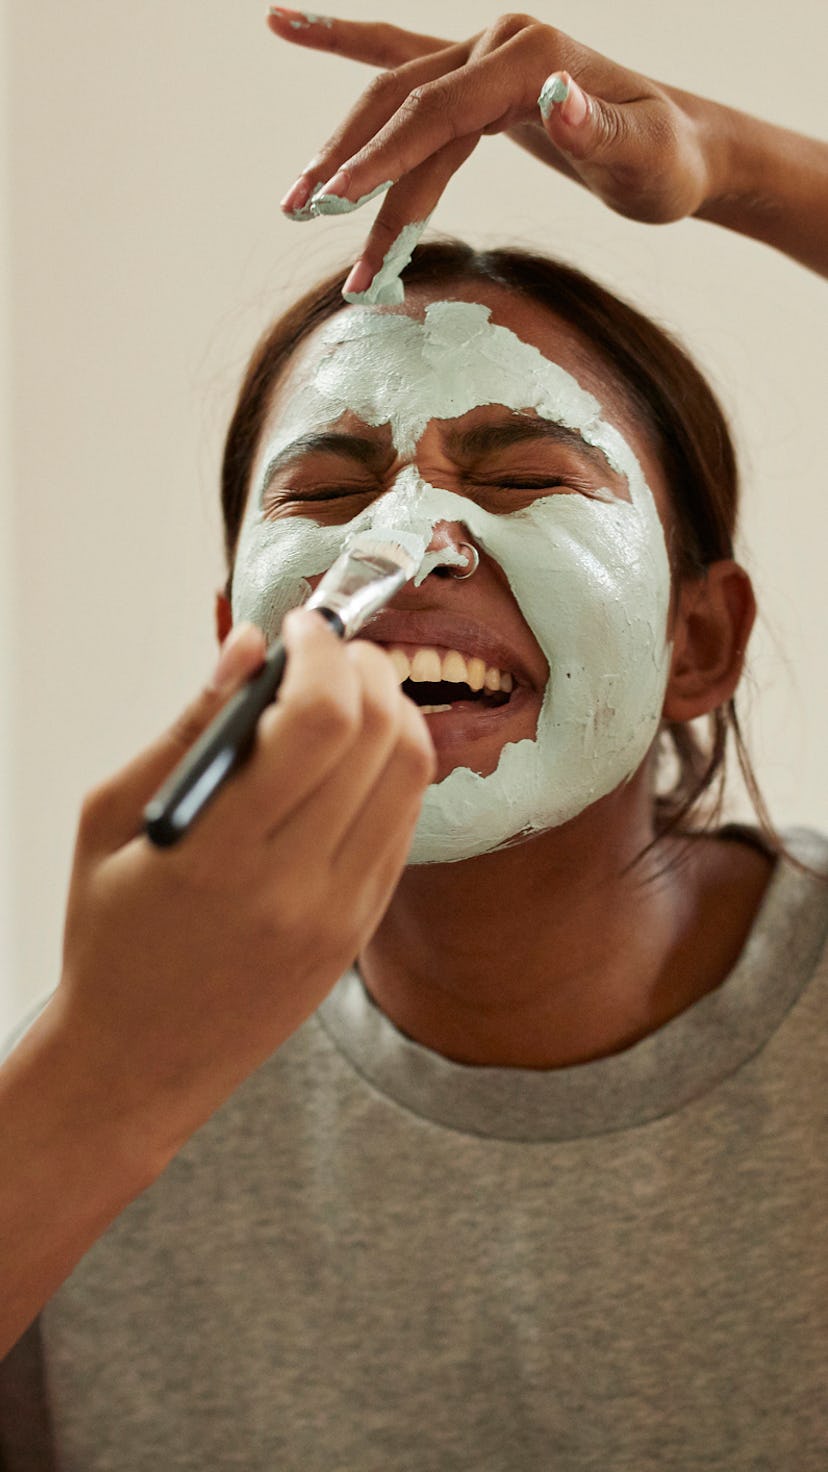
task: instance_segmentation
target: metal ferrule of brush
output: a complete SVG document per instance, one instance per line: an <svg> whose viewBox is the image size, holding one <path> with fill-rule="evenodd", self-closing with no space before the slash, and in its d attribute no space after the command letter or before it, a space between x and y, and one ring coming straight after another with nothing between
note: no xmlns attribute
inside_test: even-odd
<svg viewBox="0 0 828 1472"><path fill-rule="evenodd" d="M406 571L384 558L372 558L356 552L343 554L325 575L304 606L309 609L323 607L337 614L344 627L344 638L351 638L372 614L385 606L406 581Z"/></svg>

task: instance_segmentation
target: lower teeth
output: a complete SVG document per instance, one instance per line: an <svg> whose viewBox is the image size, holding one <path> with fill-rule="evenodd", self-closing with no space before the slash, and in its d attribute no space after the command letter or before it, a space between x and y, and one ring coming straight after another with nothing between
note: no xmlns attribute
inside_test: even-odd
<svg viewBox="0 0 828 1472"><path fill-rule="evenodd" d="M451 710L451 704L440 704L438 705L423 705L419 707L420 711L425 714L439 713Z"/></svg>

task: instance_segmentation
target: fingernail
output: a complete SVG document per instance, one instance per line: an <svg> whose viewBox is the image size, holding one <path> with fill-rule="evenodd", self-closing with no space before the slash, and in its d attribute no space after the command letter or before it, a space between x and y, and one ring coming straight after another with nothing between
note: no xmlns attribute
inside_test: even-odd
<svg viewBox="0 0 828 1472"><path fill-rule="evenodd" d="M338 197L342 197L346 195L348 190L350 181L349 174L344 170L339 170L328 182L322 185L318 192L321 195Z"/></svg>
<svg viewBox="0 0 828 1472"><path fill-rule="evenodd" d="M332 29L333 22L330 17L315 13L299 11L280 6L272 5L269 8L269 14L288 21L295 28L307 28L313 25L321 25Z"/></svg>
<svg viewBox="0 0 828 1472"><path fill-rule="evenodd" d="M374 270L364 258L360 258L353 266L342 288L343 296L347 293L351 294L364 292L370 286L375 274Z"/></svg>
<svg viewBox="0 0 828 1472"><path fill-rule="evenodd" d="M312 184L303 174L295 182L280 202L280 208L286 212L294 212L302 209L307 202L312 190Z"/></svg>
<svg viewBox="0 0 828 1472"><path fill-rule="evenodd" d="M543 84L538 99L538 104L542 117L548 121L554 106L565 101L569 94L570 80L566 74L556 72L550 75Z"/></svg>
<svg viewBox="0 0 828 1472"><path fill-rule="evenodd" d="M249 670L250 659L244 656L243 651L250 637L250 631L254 626L247 621L233 627L223 643L210 685L215 692L221 695L229 694Z"/></svg>
<svg viewBox="0 0 828 1472"><path fill-rule="evenodd" d="M567 95L561 105L561 116L566 123L571 126L579 126L587 117L589 113L589 102L587 96L575 81L570 79Z"/></svg>

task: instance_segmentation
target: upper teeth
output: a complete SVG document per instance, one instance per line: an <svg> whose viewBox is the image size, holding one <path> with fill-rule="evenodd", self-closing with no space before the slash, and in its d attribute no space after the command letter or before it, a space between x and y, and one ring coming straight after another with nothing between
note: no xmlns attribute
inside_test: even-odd
<svg viewBox="0 0 828 1472"><path fill-rule="evenodd" d="M443 681L467 684L474 691L482 690L510 692L513 688L513 675L487 664L481 657L468 658L458 651L451 649L441 653L436 648L426 647L419 648L410 658L406 651L398 647L392 647L388 651L401 684L407 679L416 682L438 682Z"/></svg>

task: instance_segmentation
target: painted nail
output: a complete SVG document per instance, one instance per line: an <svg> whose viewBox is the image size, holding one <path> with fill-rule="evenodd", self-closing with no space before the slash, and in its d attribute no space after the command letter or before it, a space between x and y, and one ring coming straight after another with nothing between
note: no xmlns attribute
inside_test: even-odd
<svg viewBox="0 0 828 1472"><path fill-rule="evenodd" d="M303 175L299 177L280 202L280 207L283 211L290 212L302 209L310 196L312 188L311 182Z"/></svg>
<svg viewBox="0 0 828 1472"><path fill-rule="evenodd" d="M565 101L569 94L571 80L566 73L555 73L550 75L543 84L538 100L538 105L542 116L546 121L551 114L554 106Z"/></svg>
<svg viewBox="0 0 828 1472"><path fill-rule="evenodd" d="M571 126L578 126L584 122L588 115L590 110L588 97L575 81L570 80L567 96L561 104L561 116L566 123Z"/></svg>
<svg viewBox="0 0 828 1472"><path fill-rule="evenodd" d="M295 29L304 29L314 25L321 25L330 29L333 25L332 19L324 15L308 12L304 12L280 6L273 5L269 6L269 14L286 21Z"/></svg>
<svg viewBox="0 0 828 1472"><path fill-rule="evenodd" d="M375 274L374 270L364 258L360 258L352 268L342 288L343 293L359 293L365 291L370 286Z"/></svg>

